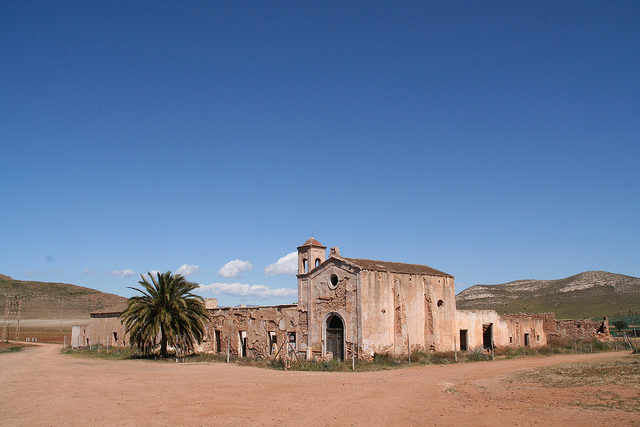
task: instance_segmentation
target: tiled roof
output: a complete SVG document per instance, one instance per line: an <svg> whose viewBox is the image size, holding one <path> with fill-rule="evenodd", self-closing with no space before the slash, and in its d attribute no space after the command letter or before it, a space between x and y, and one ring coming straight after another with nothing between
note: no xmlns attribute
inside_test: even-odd
<svg viewBox="0 0 640 427"><path fill-rule="evenodd" d="M122 303L116 305L97 310L90 313L91 314L118 314L124 312L128 306L128 304L126 303Z"/></svg>
<svg viewBox="0 0 640 427"><path fill-rule="evenodd" d="M312 237L311 237L305 241L301 246L302 247L309 246L326 247Z"/></svg>
<svg viewBox="0 0 640 427"><path fill-rule="evenodd" d="M396 273L421 274L453 278L453 276L449 274L424 265L408 264L403 263L351 258L341 258L349 263L353 264L363 269L367 270L389 272Z"/></svg>

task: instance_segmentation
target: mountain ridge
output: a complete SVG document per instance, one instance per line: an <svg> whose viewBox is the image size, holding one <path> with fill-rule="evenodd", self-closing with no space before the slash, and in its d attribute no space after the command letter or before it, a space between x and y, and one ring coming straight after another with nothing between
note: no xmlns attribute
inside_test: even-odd
<svg viewBox="0 0 640 427"><path fill-rule="evenodd" d="M480 284L467 288L456 295L457 309L493 309L499 313L534 312L554 312L560 318L594 317L624 315L631 311L635 312L640 311L640 278L603 271L586 271L566 278L546 280L526 279L516 280L501 284L489 285Z"/></svg>
<svg viewBox="0 0 640 427"><path fill-rule="evenodd" d="M27 281L17 280L5 275L0 275L0 316L5 317L5 306L7 299L17 297L21 302L21 319L30 319L89 318L89 312L120 304L126 303L127 298L114 294L102 292L95 289L71 284L52 282Z"/></svg>

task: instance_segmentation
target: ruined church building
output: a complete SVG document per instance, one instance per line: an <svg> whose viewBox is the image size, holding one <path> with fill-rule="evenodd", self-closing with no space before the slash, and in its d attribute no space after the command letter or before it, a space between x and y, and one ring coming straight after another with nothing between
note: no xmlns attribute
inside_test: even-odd
<svg viewBox="0 0 640 427"><path fill-rule="evenodd" d="M311 237L298 248L298 304L251 307L217 307L213 300L208 300L210 319L207 329L207 339L200 350L225 353L243 357L272 357L287 341L299 358L371 359L376 352L400 356L410 351L465 351L477 347L542 346L547 344L547 335L555 330L555 316L551 313L499 315L494 310L456 310L454 276L427 266L343 257L337 248L331 248L327 259L326 247ZM104 310L91 314L91 322L86 332L87 338L96 344L120 335L123 344L128 341L117 315L123 310Z"/></svg>

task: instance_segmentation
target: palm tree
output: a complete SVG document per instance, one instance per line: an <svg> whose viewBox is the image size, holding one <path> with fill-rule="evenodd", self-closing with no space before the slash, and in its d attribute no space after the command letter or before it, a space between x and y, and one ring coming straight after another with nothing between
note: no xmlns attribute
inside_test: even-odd
<svg viewBox="0 0 640 427"><path fill-rule="evenodd" d="M151 272L147 276L141 275L142 280L138 282L143 289L129 287L143 294L129 299L127 308L120 316L129 335L131 345L135 345L145 354L151 354L157 346L158 336L160 340L160 353L162 357L167 357L167 346L181 346L192 351L195 344L202 341L205 329L205 323L208 318L208 313L203 302L203 298L191 292L199 286L194 283L187 282L181 274L164 273L157 273L155 278Z"/></svg>

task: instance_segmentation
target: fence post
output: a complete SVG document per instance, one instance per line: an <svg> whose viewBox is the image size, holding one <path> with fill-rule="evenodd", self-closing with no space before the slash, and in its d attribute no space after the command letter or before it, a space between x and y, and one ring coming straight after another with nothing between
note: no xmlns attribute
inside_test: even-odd
<svg viewBox="0 0 640 427"><path fill-rule="evenodd" d="M454 359L456 363L458 361L457 352L457 338L454 334Z"/></svg>
<svg viewBox="0 0 640 427"><path fill-rule="evenodd" d="M229 363L230 353L230 336L228 336L227 343L227 356L226 363Z"/></svg>
<svg viewBox="0 0 640 427"><path fill-rule="evenodd" d="M352 371L356 370L355 369L355 344L352 344Z"/></svg>

